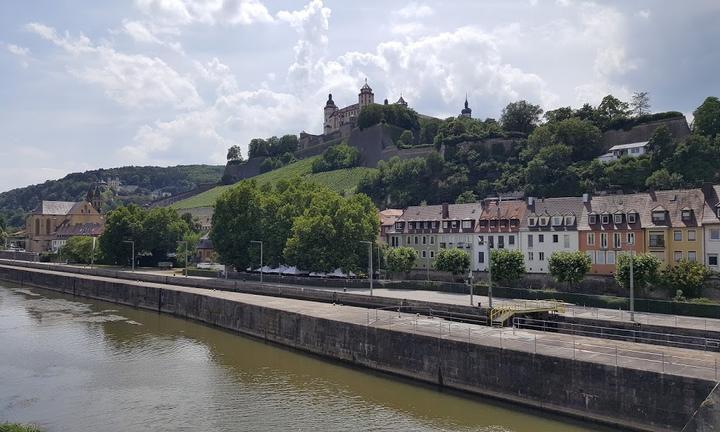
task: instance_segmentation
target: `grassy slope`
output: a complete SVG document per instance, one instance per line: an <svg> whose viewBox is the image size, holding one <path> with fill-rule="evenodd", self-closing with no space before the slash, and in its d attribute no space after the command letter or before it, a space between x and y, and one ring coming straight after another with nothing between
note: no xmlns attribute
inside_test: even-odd
<svg viewBox="0 0 720 432"><path fill-rule="evenodd" d="M261 185L268 183L274 183L281 180L288 180L297 177L303 177L308 180L324 185L338 192L345 193L353 193L362 175L372 168L359 167L313 174L311 169L313 161L319 156L304 159L276 170L261 174L251 178ZM233 185L222 185L187 199L175 203L170 207L179 209L212 206L218 197Z"/></svg>

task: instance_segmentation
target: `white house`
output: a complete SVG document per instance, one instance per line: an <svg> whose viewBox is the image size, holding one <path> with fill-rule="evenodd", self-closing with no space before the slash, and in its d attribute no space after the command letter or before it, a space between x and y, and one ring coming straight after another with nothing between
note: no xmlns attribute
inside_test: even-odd
<svg viewBox="0 0 720 432"><path fill-rule="evenodd" d="M496 249L505 249L516 250L521 248L519 234L519 227L525 211L525 203L521 200L498 201L497 199L487 199L483 201L482 210L475 232L472 248L472 261L471 266L474 271L486 271L489 263L489 251Z"/></svg>
<svg viewBox="0 0 720 432"><path fill-rule="evenodd" d="M549 273L549 260L553 253L559 251L579 251L579 237L577 229L577 225L584 209L582 197L571 197L540 199L529 197L527 201L527 209L520 225L520 234L526 269L527 273Z"/></svg>
<svg viewBox="0 0 720 432"><path fill-rule="evenodd" d="M610 162L619 159L624 156L637 157L646 154L648 141L642 141L644 142L639 142L617 145L610 148L608 152L598 157L601 162Z"/></svg>
<svg viewBox="0 0 720 432"><path fill-rule="evenodd" d="M720 186L711 186L709 185L702 188L705 203L702 217L702 221L704 241L704 249L705 253L704 262L707 267L711 270L720 271Z"/></svg>

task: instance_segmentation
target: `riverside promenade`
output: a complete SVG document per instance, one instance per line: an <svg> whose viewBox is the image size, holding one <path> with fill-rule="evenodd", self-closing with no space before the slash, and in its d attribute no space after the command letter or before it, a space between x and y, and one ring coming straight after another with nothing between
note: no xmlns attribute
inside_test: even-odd
<svg viewBox="0 0 720 432"><path fill-rule="evenodd" d="M717 380L719 355L715 353L520 329L496 328L476 324L460 323L414 313L261 295L85 274L70 273L57 269L26 268L1 264L0 278L18 283L155 310L201 321L321 356L450 388L502 399L546 410L592 419L599 422L636 430L659 431L680 430L712 391Z"/></svg>

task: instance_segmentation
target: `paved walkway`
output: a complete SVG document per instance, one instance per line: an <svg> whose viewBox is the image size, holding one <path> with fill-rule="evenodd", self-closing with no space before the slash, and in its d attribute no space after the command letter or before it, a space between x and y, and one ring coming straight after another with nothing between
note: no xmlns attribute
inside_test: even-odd
<svg viewBox="0 0 720 432"><path fill-rule="evenodd" d="M283 298L145 282L122 280L127 284L160 288L192 293L292 312L315 317L371 327L383 328L401 332L423 334L434 337L445 338L482 345L572 359L582 361L710 380L717 381L720 353L698 351L681 348L668 347L584 337L522 329L498 328L448 321L438 318L424 317L420 315ZM73 274L71 276L94 280L113 281L118 279L105 277ZM25 271L58 274L69 274L59 271L24 268ZM431 297L420 298L436 301L442 293L426 292ZM374 295L396 294L400 293L377 290Z"/></svg>

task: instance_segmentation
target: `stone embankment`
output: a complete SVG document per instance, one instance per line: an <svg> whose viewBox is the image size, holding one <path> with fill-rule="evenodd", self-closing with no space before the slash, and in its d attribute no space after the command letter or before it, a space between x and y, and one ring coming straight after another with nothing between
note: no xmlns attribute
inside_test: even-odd
<svg viewBox="0 0 720 432"><path fill-rule="evenodd" d="M541 409L588 419L626 429L648 431L680 431L716 387L715 379L688 372L687 366L663 363L661 369L645 358L635 359L625 353L637 344L625 345L622 362L618 361L617 345L612 364L611 353L600 354L590 349L591 339L580 341L585 348L577 349L574 340L570 350L558 348L541 350L519 339L531 333L506 335L503 343L503 330L465 324L453 331L451 322L435 319L417 319L414 314L384 311L380 313L365 308L302 300L166 284L161 275L156 282L127 280L110 277L1 264L0 279L25 285L46 288L73 295L114 302L157 311L195 320L338 361L410 378L448 388L501 399ZM712 418L713 410L699 414L703 419ZM711 430L700 426L686 431ZM535 344L544 335L535 335ZM327 292L329 296L346 294ZM500 345L496 336L500 331Z"/></svg>

